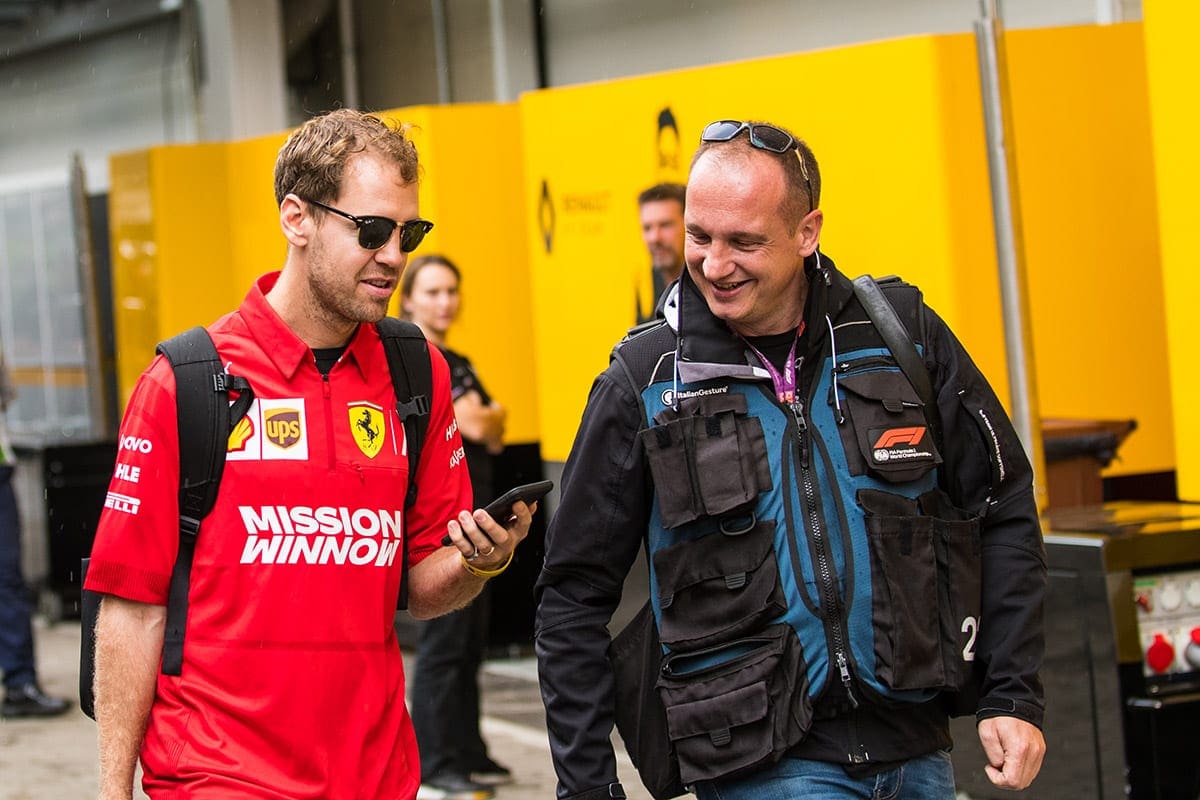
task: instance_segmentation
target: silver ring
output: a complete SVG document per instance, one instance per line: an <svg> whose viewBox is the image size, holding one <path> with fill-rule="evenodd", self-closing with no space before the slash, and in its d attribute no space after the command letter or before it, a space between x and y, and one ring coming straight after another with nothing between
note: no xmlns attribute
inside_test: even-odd
<svg viewBox="0 0 1200 800"><path fill-rule="evenodd" d="M486 551L477 551L477 554L485 557L489 556L494 553L496 548L494 544Z"/></svg>
<svg viewBox="0 0 1200 800"><path fill-rule="evenodd" d="M469 556L465 556L465 561L472 561L479 557L480 553L478 547L475 547L474 553Z"/></svg>

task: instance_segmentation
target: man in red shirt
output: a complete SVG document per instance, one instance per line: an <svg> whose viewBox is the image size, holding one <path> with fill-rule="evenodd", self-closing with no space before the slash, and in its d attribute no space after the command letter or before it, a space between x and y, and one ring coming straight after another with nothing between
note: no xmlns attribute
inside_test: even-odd
<svg viewBox="0 0 1200 800"><path fill-rule="evenodd" d="M125 413L114 476L94 546L85 588L104 594L97 629L95 693L99 733L101 798L131 798L135 763L140 757L145 792L152 798L381 798L413 798L420 776L416 744L407 710L402 662L392 625L402 573L402 546L409 552L409 611L430 618L467 604L505 566L528 531L532 510L519 503L507 529L473 505L453 409L446 361L431 347L433 386L429 425L416 476L417 502L406 514L407 452L385 354L373 323L384 316L407 259L432 224L418 218L417 153L402 129L349 109L312 119L294 132L278 154L274 185L288 251L282 271L261 277L238 309L208 328L227 371L249 379L256 400L230 439L219 496L198 535L191 575L186 648L181 676L163 675L160 669L168 585L178 549L179 458L174 375L164 358L156 358L139 381ZM375 435L355 437L365 421ZM448 531L454 547L439 546Z"/></svg>

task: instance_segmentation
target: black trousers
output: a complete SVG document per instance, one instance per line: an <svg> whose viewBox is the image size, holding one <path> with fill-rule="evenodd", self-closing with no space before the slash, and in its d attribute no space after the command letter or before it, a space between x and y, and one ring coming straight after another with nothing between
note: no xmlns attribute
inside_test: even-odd
<svg viewBox="0 0 1200 800"><path fill-rule="evenodd" d="M411 712L418 743L423 781L443 771L467 775L483 766L487 759L487 751L479 730L480 704L478 674L486 645L489 610L489 587L485 586L483 591L468 607L421 624L414 675L409 687Z"/></svg>
<svg viewBox="0 0 1200 800"><path fill-rule="evenodd" d="M13 466L0 464L0 672L6 689L14 689L35 680L34 652L31 622L32 606L30 594L21 572L21 536L18 511L11 479Z"/></svg>

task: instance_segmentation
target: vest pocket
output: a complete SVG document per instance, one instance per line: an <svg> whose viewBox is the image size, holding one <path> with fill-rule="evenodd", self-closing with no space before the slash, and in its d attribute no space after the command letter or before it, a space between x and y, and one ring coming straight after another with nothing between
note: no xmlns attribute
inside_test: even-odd
<svg viewBox="0 0 1200 800"><path fill-rule="evenodd" d="M719 532L691 541L678 543L655 553L653 557L660 612L660 640L674 650L693 650L732 639L763 627L787 610L774 551L774 521L758 522L749 514L745 530L736 533Z"/></svg>
<svg viewBox="0 0 1200 800"><path fill-rule="evenodd" d="M867 473L891 483L909 482L923 476L942 461L929 430L921 402L903 374L892 369L874 369L836 377L832 391L842 390L837 398L849 423L838 425L851 474L860 475Z"/></svg>
<svg viewBox="0 0 1200 800"><path fill-rule="evenodd" d="M747 416L746 397L736 391L681 400L678 409L668 408L655 415L653 426L638 433L638 437L645 451L654 482L661 518L666 527L673 528L705 516L719 515L749 505L772 486L763 431L759 419Z"/></svg>
<svg viewBox="0 0 1200 800"><path fill-rule="evenodd" d="M953 506L943 492L935 489L915 499L864 488L856 496L864 511L871 557L873 627L875 631L876 677L887 687L897 690L922 689L959 690L970 682L976 637L978 633L981 596L979 519Z"/></svg>
<svg viewBox="0 0 1200 800"><path fill-rule="evenodd" d="M808 692L807 671L796 635L786 623L767 627L761 634L697 652L669 655L657 685L666 710L668 733L676 751L682 783L689 785L699 781L729 777L775 761L803 738L811 723L812 712Z"/></svg>

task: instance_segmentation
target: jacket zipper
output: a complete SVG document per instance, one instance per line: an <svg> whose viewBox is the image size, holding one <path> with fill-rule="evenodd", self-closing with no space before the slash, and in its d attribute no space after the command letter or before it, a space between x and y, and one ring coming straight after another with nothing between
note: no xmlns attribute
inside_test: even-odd
<svg viewBox="0 0 1200 800"><path fill-rule="evenodd" d="M804 511L815 547L817 558L815 569L826 611L826 621L832 642L831 658L838 670L839 676L851 705L857 710L859 703L852 690L852 681L846 649L846 635L842 621L841 604L837 589L828 540L823 525L816 508L816 488L809 459L808 430L802 401L798 397L789 404L796 426L797 447L800 457L800 482Z"/></svg>
<svg viewBox="0 0 1200 800"><path fill-rule="evenodd" d="M322 375L323 393L328 459L328 467L331 472L336 470L335 439L334 435L330 380L328 373Z"/></svg>
<svg viewBox="0 0 1200 800"><path fill-rule="evenodd" d="M842 605L834 572L828 537L817 510L817 491L809 454L810 444L804 406L798 391L792 402L788 405L795 423L796 441L800 465L799 480L803 510L812 537L816 559L814 571L819 584L825 616L825 626L829 641L831 667L836 667L844 692L851 705L848 733L849 745L847 758L850 763L864 763L870 758L859 737L857 722L857 712L860 704L853 690L853 679L848 652L848 638L843 621Z"/></svg>

